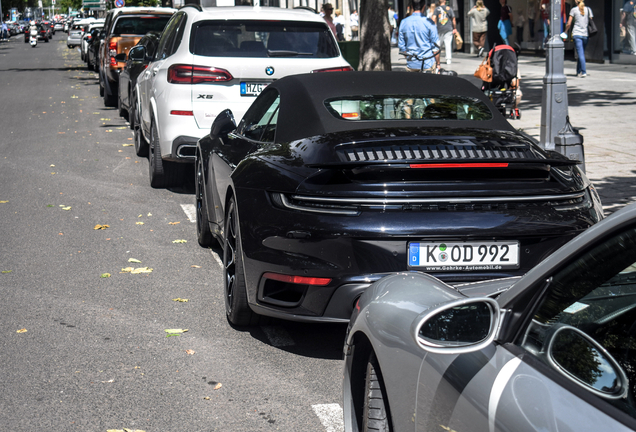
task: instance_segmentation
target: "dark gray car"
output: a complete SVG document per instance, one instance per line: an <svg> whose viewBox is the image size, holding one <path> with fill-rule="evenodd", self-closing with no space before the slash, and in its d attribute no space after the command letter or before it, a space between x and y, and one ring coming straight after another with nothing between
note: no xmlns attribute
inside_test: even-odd
<svg viewBox="0 0 636 432"><path fill-rule="evenodd" d="M589 229L558 250L522 277L451 286L429 275L416 272L395 273L371 285L356 303L345 343L344 409L346 430L439 431L493 432L498 431L636 431L636 203L620 211Z"/></svg>

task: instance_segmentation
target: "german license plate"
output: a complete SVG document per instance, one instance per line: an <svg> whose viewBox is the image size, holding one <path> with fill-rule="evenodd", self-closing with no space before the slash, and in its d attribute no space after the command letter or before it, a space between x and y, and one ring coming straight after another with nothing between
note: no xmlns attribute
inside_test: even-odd
<svg viewBox="0 0 636 432"><path fill-rule="evenodd" d="M240 92L241 96L257 96L266 88L269 83L240 82Z"/></svg>
<svg viewBox="0 0 636 432"><path fill-rule="evenodd" d="M424 271L469 271L492 270L506 270L519 268L519 241L484 241L482 242L413 242L409 243L408 263L409 267Z"/></svg>

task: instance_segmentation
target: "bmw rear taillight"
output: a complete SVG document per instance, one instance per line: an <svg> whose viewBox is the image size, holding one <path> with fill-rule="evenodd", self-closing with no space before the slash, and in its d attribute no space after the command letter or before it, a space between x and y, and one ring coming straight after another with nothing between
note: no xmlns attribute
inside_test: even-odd
<svg viewBox="0 0 636 432"><path fill-rule="evenodd" d="M327 72L342 72L351 71L355 70L352 67L348 66L346 67L339 67L322 69L314 70L313 69L312 73Z"/></svg>
<svg viewBox="0 0 636 432"><path fill-rule="evenodd" d="M232 80L233 76L226 70L218 68L202 66L180 64L176 64L169 67L167 78L169 83L180 84L195 84L221 82L226 82Z"/></svg>

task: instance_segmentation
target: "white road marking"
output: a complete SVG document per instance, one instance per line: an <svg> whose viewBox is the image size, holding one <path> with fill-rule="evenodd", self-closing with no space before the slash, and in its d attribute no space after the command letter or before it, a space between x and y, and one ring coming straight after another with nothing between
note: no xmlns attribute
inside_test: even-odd
<svg viewBox="0 0 636 432"><path fill-rule="evenodd" d="M343 410L339 404L335 403L336 404L329 404L313 405L312 407L327 432L344 432L344 425Z"/></svg>
<svg viewBox="0 0 636 432"><path fill-rule="evenodd" d="M196 221L196 209L194 204L181 204L181 206L186 215L190 221L190 222L195 223Z"/></svg>
<svg viewBox="0 0 636 432"><path fill-rule="evenodd" d="M212 250L211 249L211 253L216 262L218 263L221 268L223 268L223 263L221 259L217 253Z"/></svg>
<svg viewBox="0 0 636 432"><path fill-rule="evenodd" d="M261 328L264 332L269 340L272 346L277 347L293 346L295 343L291 337L285 329L279 326L261 326Z"/></svg>

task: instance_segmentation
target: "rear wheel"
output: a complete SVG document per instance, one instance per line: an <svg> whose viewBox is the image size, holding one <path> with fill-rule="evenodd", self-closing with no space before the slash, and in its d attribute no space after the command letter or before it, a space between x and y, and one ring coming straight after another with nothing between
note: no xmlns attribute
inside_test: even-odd
<svg viewBox="0 0 636 432"><path fill-rule="evenodd" d="M101 82L101 79L99 82L99 94L102 98L104 96L105 92L105 90Z"/></svg>
<svg viewBox="0 0 636 432"><path fill-rule="evenodd" d="M126 110L122 108L121 100L121 96L122 95L118 94L117 99L117 107L119 116L125 118L125 120L128 116L128 114Z"/></svg>
<svg viewBox="0 0 636 432"><path fill-rule="evenodd" d="M149 146L143 135L141 128L141 124L138 110L134 104L132 116L135 119L130 123L134 123L134 142L136 155L140 157L144 157L148 156L149 150Z"/></svg>
<svg viewBox="0 0 636 432"><path fill-rule="evenodd" d="M117 95L116 93L112 94L109 95L105 88L104 87L103 101L105 106L108 107L113 107L117 106ZM115 86L111 84L111 92Z"/></svg>
<svg viewBox="0 0 636 432"><path fill-rule="evenodd" d="M242 250L237 208L233 196L229 202L228 209L225 220L225 236L223 252L223 257L226 313L228 321L235 326L245 326L258 324L259 318L249 307L247 300L247 295L243 264L242 259Z"/></svg>
<svg viewBox="0 0 636 432"><path fill-rule="evenodd" d="M149 175L151 188L165 188L173 186L177 184L179 175L179 168L178 164L162 160L160 145L157 131L157 127L153 119L151 125L151 131L149 147Z"/></svg>
<svg viewBox="0 0 636 432"><path fill-rule="evenodd" d="M373 431L386 432L391 431L389 418L388 401L384 384L378 362L373 352L369 358L367 365L366 373L362 431Z"/></svg>
<svg viewBox="0 0 636 432"><path fill-rule="evenodd" d="M204 170L201 158L197 158L196 167L196 185L195 187L197 227L198 242L203 247L209 247L213 241L213 237L209 225L207 199L205 195L204 180Z"/></svg>

